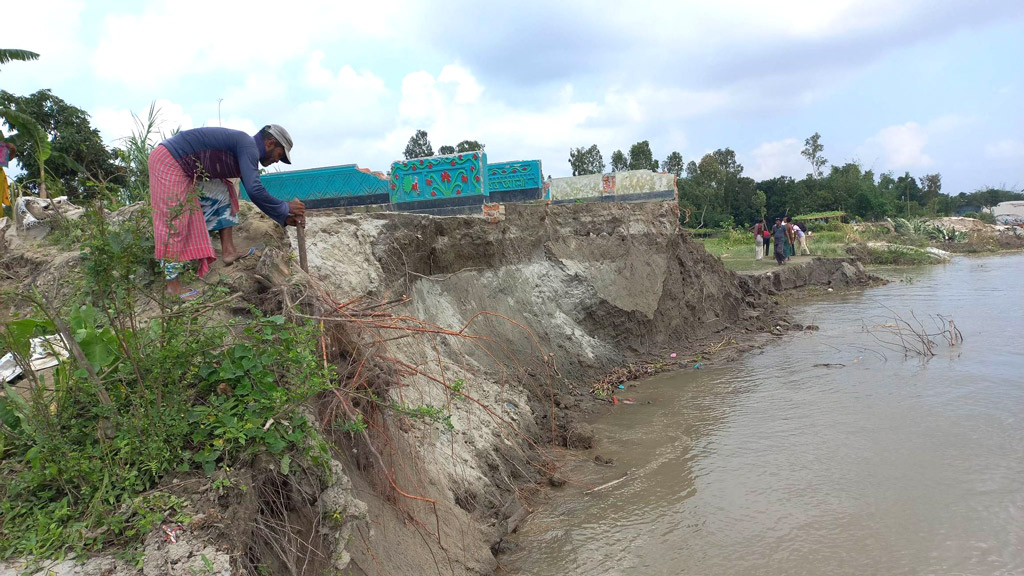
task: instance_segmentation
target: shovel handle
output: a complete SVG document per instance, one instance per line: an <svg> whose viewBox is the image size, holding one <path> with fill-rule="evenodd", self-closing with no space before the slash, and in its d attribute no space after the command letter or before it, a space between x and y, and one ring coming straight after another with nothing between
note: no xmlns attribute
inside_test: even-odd
<svg viewBox="0 0 1024 576"><path fill-rule="evenodd" d="M299 256L299 260L300 266L303 271L308 273L307 255L306 246L305 228L304 224L300 224L296 227L297 231L297 237Z"/></svg>

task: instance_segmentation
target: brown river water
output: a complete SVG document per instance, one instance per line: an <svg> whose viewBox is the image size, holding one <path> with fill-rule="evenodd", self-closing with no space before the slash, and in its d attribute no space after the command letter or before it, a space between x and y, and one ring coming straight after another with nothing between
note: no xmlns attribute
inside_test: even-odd
<svg viewBox="0 0 1024 576"><path fill-rule="evenodd" d="M552 492L520 529L518 549L502 561L509 575L1000 575L1024 573L1024 255L958 259L951 264L897 272L900 281L861 292L823 296L794 308L793 321L820 325L820 331L791 334L733 364L718 368L688 369L655 377L619 394L636 398L636 405L619 405L593 423L599 439L596 448L565 468L573 482ZM908 318L911 310L931 327L929 315L953 316L965 340L953 349L942 344L928 361L885 350L865 328L892 322L893 312ZM623 482L587 496L583 490L622 477L632 470ZM614 467L599 466L588 460L596 454L615 459Z"/></svg>

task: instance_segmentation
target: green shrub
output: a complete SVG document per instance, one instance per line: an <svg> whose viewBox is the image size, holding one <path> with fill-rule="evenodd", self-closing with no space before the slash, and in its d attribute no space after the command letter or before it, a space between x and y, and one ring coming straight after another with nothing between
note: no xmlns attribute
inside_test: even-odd
<svg viewBox="0 0 1024 576"><path fill-rule="evenodd" d="M988 224L997 224L994 215L990 212L969 212L964 214L964 217L971 218L979 220Z"/></svg>
<svg viewBox="0 0 1024 576"><path fill-rule="evenodd" d="M68 311L54 309L44 297L33 294L21 295L37 305L37 317L12 320L3 326L2 337L20 359L28 358L28 337L58 332L58 322L64 322L86 361L65 360L45 382L26 370L28 395L8 389L0 401L0 559L18 555L53 559L110 545L133 546L157 523L174 517L184 504L157 489L166 474L192 471L208 474L221 467L232 468L259 451L278 456L282 473L287 473L295 453L326 466L326 455L313 427L296 407L313 395L331 386L334 375L321 362L315 349L321 333L316 325L290 323L280 316L265 317L253 309L247 317L217 323L201 302L187 304L147 319L138 314L139 303L162 299L152 254L152 237L145 213L117 228L111 228L99 214L91 213L84 229L81 272L86 289Z"/></svg>

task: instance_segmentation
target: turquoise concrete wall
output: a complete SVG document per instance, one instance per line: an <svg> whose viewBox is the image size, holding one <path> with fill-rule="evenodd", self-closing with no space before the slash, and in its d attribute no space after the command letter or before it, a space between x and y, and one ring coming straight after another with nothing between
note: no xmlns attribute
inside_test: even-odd
<svg viewBox="0 0 1024 576"><path fill-rule="evenodd" d="M543 185L543 180L540 160L527 160L525 161L516 161L492 163L487 163L487 187L488 193L530 189L541 189Z"/></svg>
<svg viewBox="0 0 1024 576"><path fill-rule="evenodd" d="M354 164L266 174L261 176L261 181L266 189L274 196L282 200L325 201L333 199L358 199L354 197L376 197L380 201L386 204L389 190L386 176L363 169Z"/></svg>
<svg viewBox="0 0 1024 576"><path fill-rule="evenodd" d="M460 198L474 196L485 196L487 177L485 172L486 162L486 154L482 152L468 152L466 153L415 159L404 161L397 161L392 164L389 187L391 203L399 203Z"/></svg>

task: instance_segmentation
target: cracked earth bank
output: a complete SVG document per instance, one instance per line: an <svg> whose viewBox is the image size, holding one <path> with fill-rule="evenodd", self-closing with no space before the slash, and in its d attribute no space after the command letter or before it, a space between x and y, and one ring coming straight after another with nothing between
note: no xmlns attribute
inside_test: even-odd
<svg viewBox="0 0 1024 576"><path fill-rule="evenodd" d="M253 574L252 565L272 574L493 574L508 536L525 516L530 494L543 484L556 482L559 451L590 446L588 414L601 405L590 393L592 384L615 368L635 361L663 360L667 351L693 353L725 338L737 338L741 350L772 330L785 313L774 297L778 291L810 285L865 285L871 278L854 262L825 259L759 276L736 275L680 229L674 203L615 204L583 203L563 205L507 205L504 220L383 213L351 215L328 211L312 212L306 228L309 278L287 254L295 244L250 209L237 238L271 245L261 260L216 269L212 276L243 295L241 304L324 317L328 300L358 311L333 334L331 357L339 356L342 378L370 381L347 399L346 410L366 410L369 429L361 436L331 425L351 417L329 396L310 403L309 410L324 426L334 455L329 474L312 466L297 466L285 477L272 464L257 457L232 483L251 489L213 489L209 478L181 494L193 502L192 519L174 544L155 531L147 540L141 571L106 557L48 567L57 574ZM0 575L17 573L11 564Z"/></svg>

